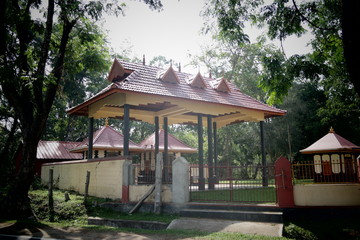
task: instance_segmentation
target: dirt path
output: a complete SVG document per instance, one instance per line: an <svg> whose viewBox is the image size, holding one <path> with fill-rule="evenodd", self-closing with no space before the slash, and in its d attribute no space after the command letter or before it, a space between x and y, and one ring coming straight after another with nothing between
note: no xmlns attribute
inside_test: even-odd
<svg viewBox="0 0 360 240"><path fill-rule="evenodd" d="M15 223L0 223L0 234L17 235L23 235L35 237L57 238L60 239L85 240L113 240L117 239L126 240L174 240L178 239L187 240L192 240L192 238L183 238L172 235L155 234L153 235L137 234L133 233L110 231L112 230L95 230L83 228L71 227L52 227L54 226L29 227L23 224Z"/></svg>

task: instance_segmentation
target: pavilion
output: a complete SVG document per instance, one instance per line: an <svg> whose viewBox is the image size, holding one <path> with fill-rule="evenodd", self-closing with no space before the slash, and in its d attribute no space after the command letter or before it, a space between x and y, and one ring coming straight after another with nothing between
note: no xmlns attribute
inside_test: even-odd
<svg viewBox="0 0 360 240"><path fill-rule="evenodd" d="M308 154L312 156L314 164L314 180L317 182L358 182L360 177L360 171L358 168L357 158L360 153L360 146L358 146L336 133L332 127L327 134L306 148L299 151L303 154Z"/></svg>
<svg viewBox="0 0 360 240"><path fill-rule="evenodd" d="M97 130L93 135L92 149L94 158L101 158L122 155L123 151L124 139L123 135L111 127L106 123L103 127ZM82 141L83 142L78 143L75 147L70 150L70 152L75 153L82 153L85 159L88 154L89 146L89 139L87 138ZM138 154L143 151L142 147L130 140L129 141L129 155L134 155Z"/></svg>
<svg viewBox="0 0 360 240"><path fill-rule="evenodd" d="M286 111L269 106L248 96L240 91L236 86L223 78L215 79L204 77L200 73L193 75L174 70L172 66L165 70L157 67L145 65L145 60L142 64L128 62L115 59L108 77L109 85L97 94L84 102L68 110L68 114L72 115L85 116L89 118L89 145L88 158L92 159L92 150L93 120L100 118L114 118L123 119L123 126L124 144L123 149L125 157L129 155L130 120L142 121L155 124L155 154L159 153L159 126L163 124L164 136L164 165L168 165L168 124L198 124L198 145L199 165L204 165L203 146L203 125L207 125L208 131L208 149L207 164L212 166L217 164L217 154L216 150L217 138L217 128L236 123L247 122L260 122L262 153L263 164L266 164L264 147L263 126L264 119L285 115ZM203 171L200 167L199 176L199 183L204 184Z"/></svg>

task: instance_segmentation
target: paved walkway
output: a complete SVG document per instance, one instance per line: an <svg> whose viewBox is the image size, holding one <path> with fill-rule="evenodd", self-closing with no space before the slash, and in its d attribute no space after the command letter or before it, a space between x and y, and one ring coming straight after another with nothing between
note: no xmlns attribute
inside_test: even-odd
<svg viewBox="0 0 360 240"><path fill-rule="evenodd" d="M282 236L283 224L273 223L253 222L241 221L221 220L194 218L181 218L173 221L168 227L168 229L196 230L200 231L209 232L237 232L245 234L260 235L279 237Z"/></svg>

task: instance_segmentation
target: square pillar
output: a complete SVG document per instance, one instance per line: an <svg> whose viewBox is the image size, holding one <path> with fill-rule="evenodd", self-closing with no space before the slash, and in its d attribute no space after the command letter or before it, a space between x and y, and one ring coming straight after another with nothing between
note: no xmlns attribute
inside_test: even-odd
<svg viewBox="0 0 360 240"><path fill-rule="evenodd" d="M199 167L199 177L198 181L199 185L199 190L205 190L204 168L204 164L203 147L203 129L202 118L202 114L199 114L198 117L198 151L199 163L198 161Z"/></svg>
<svg viewBox="0 0 360 240"><path fill-rule="evenodd" d="M208 170L209 174L208 183L208 189L214 189L214 180L213 175L214 177L213 160L213 137L212 126L213 128L212 120L212 116L210 115L207 116L208 143Z"/></svg>
<svg viewBox="0 0 360 240"><path fill-rule="evenodd" d="M123 146L124 156L129 156L129 149L130 131L130 106L127 104L125 104L124 107L124 118L123 116L124 124L123 131L124 141Z"/></svg>
<svg viewBox="0 0 360 240"><path fill-rule="evenodd" d="M88 138L88 159L92 159L93 157L93 134L94 122L94 118L92 117L90 117L89 120Z"/></svg>

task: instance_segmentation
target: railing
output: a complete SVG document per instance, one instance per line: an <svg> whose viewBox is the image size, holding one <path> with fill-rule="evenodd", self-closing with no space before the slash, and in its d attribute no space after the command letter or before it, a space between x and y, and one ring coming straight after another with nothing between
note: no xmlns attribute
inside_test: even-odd
<svg viewBox="0 0 360 240"><path fill-rule="evenodd" d="M148 166L142 166L139 164L133 164L134 166L134 170L135 184L154 184L155 182L155 169L153 170ZM172 182L172 167L170 166L163 166L162 173L162 183L165 184L171 184Z"/></svg>
<svg viewBox="0 0 360 240"><path fill-rule="evenodd" d="M293 183L296 184L321 183L325 184L328 183L359 183L359 167L356 161L352 161L344 163L338 162L332 162L328 161L324 162L305 161L293 164L292 163Z"/></svg>
<svg viewBox="0 0 360 240"><path fill-rule="evenodd" d="M248 165L250 166L224 166L210 167L206 165L201 166L197 165L190 165L190 197L191 201L229 202L261 202L272 203L276 202L276 196L274 176L274 166Z"/></svg>

